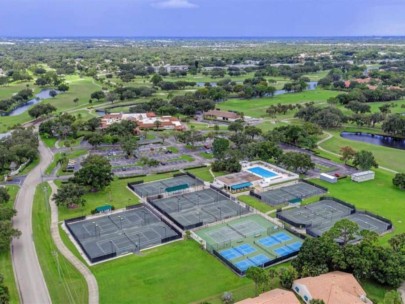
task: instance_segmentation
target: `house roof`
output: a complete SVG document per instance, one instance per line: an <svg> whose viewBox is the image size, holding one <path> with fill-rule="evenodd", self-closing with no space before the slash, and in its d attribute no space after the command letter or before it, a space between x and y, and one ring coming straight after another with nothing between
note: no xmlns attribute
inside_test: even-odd
<svg viewBox="0 0 405 304"><path fill-rule="evenodd" d="M285 290L279 289L276 289L266 292L255 298L249 298L242 301L235 303L238 304L292 304L298 304L300 303L296 297L293 292Z"/></svg>
<svg viewBox="0 0 405 304"><path fill-rule="evenodd" d="M321 299L327 304L364 304L360 297L367 295L366 293L352 274L336 271L328 273L315 277L308 277L300 279L294 281L294 284L300 284L306 286L313 299Z"/></svg>
<svg viewBox="0 0 405 304"><path fill-rule="evenodd" d="M241 116L233 112L222 111L216 110L209 110L211 111L204 112L203 115L207 115L211 116L222 117L234 119L238 119Z"/></svg>

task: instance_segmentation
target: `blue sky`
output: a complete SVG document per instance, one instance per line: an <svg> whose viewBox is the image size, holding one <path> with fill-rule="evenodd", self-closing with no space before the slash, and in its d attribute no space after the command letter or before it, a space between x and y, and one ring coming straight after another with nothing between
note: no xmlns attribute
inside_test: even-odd
<svg viewBox="0 0 405 304"><path fill-rule="evenodd" d="M39 36L43 37L72 36L218 36L348 36L373 35L405 35L405 0L0 0L0 36Z"/></svg>

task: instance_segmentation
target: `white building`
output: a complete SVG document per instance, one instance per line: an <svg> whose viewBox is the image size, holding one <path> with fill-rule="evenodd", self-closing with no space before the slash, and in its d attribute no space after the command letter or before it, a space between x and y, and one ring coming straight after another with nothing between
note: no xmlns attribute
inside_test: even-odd
<svg viewBox="0 0 405 304"><path fill-rule="evenodd" d="M320 180L321 180L331 183L337 183L338 180L336 176L333 176L325 173L321 173L320 176Z"/></svg>
<svg viewBox="0 0 405 304"><path fill-rule="evenodd" d="M372 180L376 179L375 178L375 172L374 172L370 170L369 171L365 171L352 174L351 176L351 180L355 182L362 182Z"/></svg>

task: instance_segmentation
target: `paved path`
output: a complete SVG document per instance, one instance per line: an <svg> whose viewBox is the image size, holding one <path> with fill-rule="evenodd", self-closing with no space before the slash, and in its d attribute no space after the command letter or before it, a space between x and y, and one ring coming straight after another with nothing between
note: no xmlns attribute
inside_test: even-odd
<svg viewBox="0 0 405 304"><path fill-rule="evenodd" d="M86 281L88 286L89 300L89 304L96 304L99 302L99 298L98 285L96 279L89 269L87 268L85 264L78 259L65 245L61 239L59 231L58 222L58 208L52 199L49 201L51 208L51 232L53 240L56 246L63 256L82 274ZM57 188L53 181L50 181L49 184L52 190L50 199L57 192Z"/></svg>
<svg viewBox="0 0 405 304"><path fill-rule="evenodd" d="M15 203L15 208L18 214L13 219L14 227L22 232L20 239L13 239L11 247L12 253L12 260L14 272L20 296L21 303L44 304L51 303L49 292L40 266L33 239L32 222L32 208L34 196L37 185L42 182L41 175L52 161L52 152L40 142L39 147L40 157L41 155L40 163L28 174L19 191Z"/></svg>

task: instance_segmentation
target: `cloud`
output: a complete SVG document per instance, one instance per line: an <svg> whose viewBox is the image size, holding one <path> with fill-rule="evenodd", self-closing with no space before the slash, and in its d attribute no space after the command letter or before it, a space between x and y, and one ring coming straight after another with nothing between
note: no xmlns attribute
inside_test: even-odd
<svg viewBox="0 0 405 304"><path fill-rule="evenodd" d="M198 6L199 5L189 2L189 0L166 0L166 1L154 3L152 3L152 6L157 8L166 9L184 9L197 8Z"/></svg>

